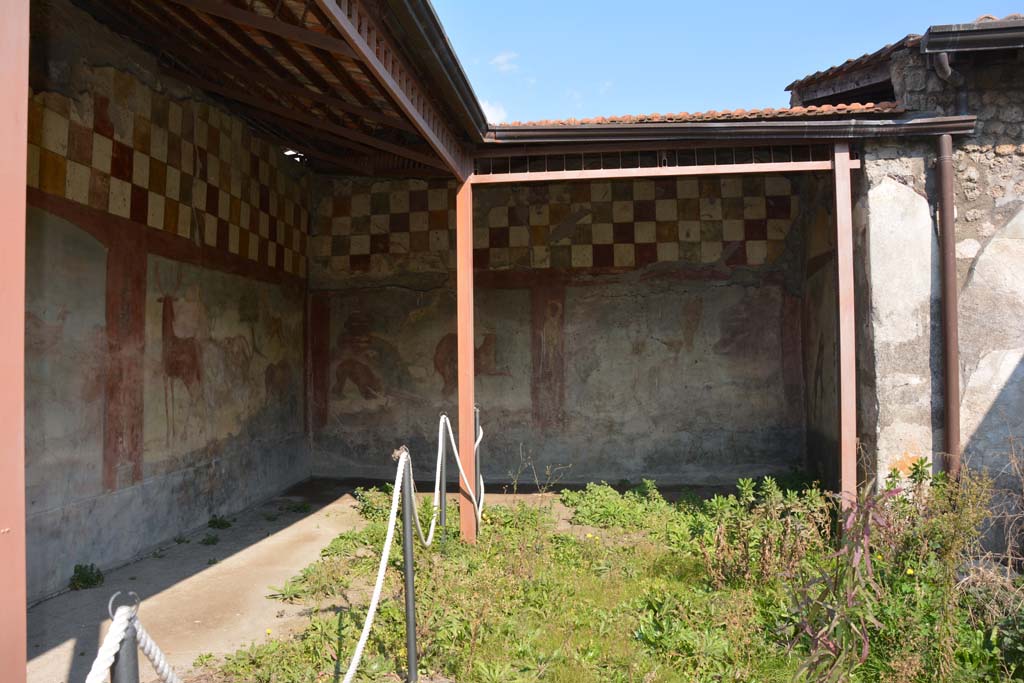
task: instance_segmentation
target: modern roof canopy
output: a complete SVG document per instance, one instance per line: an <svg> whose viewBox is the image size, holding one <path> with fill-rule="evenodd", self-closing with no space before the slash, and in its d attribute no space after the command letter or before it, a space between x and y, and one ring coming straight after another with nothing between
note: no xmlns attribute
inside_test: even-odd
<svg viewBox="0 0 1024 683"><path fill-rule="evenodd" d="M931 135L972 131L974 117L941 117L906 111L893 102L594 118L492 125L486 121L483 110L429 0L231 0L73 0L105 24L153 51L168 74L217 98L270 140L302 154L312 167L322 172L372 176L469 177L475 158L488 155L487 149L513 144L523 150L558 145L626 144L657 150L667 144L754 141L832 140L899 135ZM920 40L910 35L894 45L793 83L789 88L884 60L891 52ZM984 23L984 35L1017 36L1024 21L1015 20ZM924 42L948 41L965 32L980 31L969 26L930 28Z"/></svg>

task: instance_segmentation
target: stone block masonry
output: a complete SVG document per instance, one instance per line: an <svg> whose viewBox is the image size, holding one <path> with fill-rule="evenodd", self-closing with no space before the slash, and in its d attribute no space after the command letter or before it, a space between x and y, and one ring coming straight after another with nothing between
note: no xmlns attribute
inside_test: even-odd
<svg viewBox="0 0 1024 683"><path fill-rule="evenodd" d="M962 90L942 80L915 47L895 53L889 66L896 95L908 108L945 114L970 113L979 117L975 135L954 140L956 257L959 292L961 375L961 427L966 466L984 468L998 478L1008 477L1009 455L1024 432L1024 307L1024 286L1019 276L1024 258L1021 226L1024 222L1024 76L1018 51L959 54L951 64L963 80ZM921 143L894 144L867 144L864 153L865 180L860 195L861 273L867 308L857 353L868 360L861 375L860 420L870 476L884 477L892 467L905 472L915 457L930 457L942 449L942 392L940 319L937 304L939 276L935 214L937 186L932 163L936 153L934 146Z"/></svg>

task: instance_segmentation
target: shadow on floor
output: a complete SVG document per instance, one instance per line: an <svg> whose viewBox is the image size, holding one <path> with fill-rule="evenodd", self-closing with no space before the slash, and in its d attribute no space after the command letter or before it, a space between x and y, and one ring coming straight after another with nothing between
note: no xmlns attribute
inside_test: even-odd
<svg viewBox="0 0 1024 683"><path fill-rule="evenodd" d="M326 506L351 493L360 482L352 482L312 479L296 485L269 500L246 509L228 518L232 523L231 528L219 529L202 526L163 544L154 552L129 564L106 572L103 585L94 588L64 593L34 605L28 609L28 653L30 680L49 683L59 680L78 682L84 680L98 648L101 623L108 618L107 605L111 595L117 591L137 593L143 603L166 590L196 577L260 542L283 532L321 511ZM69 671L61 664L60 679L51 677L58 672L45 665L46 677L32 674L36 657L54 657L49 651L59 648L66 650L73 641L73 655ZM226 586L224 590L238 589L265 594L266 585ZM202 542L216 536L216 543ZM140 616L147 624L144 608ZM68 662L63 654L59 659Z"/></svg>

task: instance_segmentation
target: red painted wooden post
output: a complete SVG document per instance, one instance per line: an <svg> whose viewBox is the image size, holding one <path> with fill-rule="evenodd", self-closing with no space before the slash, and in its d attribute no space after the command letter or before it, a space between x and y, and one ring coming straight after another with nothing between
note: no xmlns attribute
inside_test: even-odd
<svg viewBox="0 0 1024 683"><path fill-rule="evenodd" d="M836 143L834 150L834 175L838 288L838 315L839 401L840 489L846 506L856 500L857 486L856 384L855 317L852 218L851 183L851 163L848 143Z"/></svg>
<svg viewBox="0 0 1024 683"><path fill-rule="evenodd" d="M25 254L29 33L29 0L8 0L0 24L0 80L5 92L0 111L0 221L0 381L0 488L0 603L0 679L8 683L23 683L26 679L26 594L24 404Z"/></svg>
<svg viewBox="0 0 1024 683"><path fill-rule="evenodd" d="M472 202L472 185L467 180L458 190L456 200L456 246L457 302L458 378L458 438L459 458L468 480L475 489L476 481L474 450L474 433L475 379L474 356L475 347L474 332ZM476 523L475 512L464 483L460 478L460 528L463 539L471 543L476 541Z"/></svg>

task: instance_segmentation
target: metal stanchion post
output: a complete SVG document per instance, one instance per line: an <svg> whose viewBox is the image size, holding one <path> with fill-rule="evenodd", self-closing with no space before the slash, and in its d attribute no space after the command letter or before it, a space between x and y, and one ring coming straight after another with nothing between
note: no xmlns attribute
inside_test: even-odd
<svg viewBox="0 0 1024 683"><path fill-rule="evenodd" d="M418 661L416 639L415 594L414 577L413 518L414 511L411 463L407 455L406 464L406 469L402 484L403 532L403 547L405 594L406 628L406 637L408 661L408 670L407 679L408 683L416 683L418 679Z"/></svg>
<svg viewBox="0 0 1024 683"><path fill-rule="evenodd" d="M110 670L111 683L139 683L139 671L137 638L136 631L133 624L129 623L119 649Z"/></svg>
<svg viewBox="0 0 1024 683"><path fill-rule="evenodd" d="M440 460L440 523L442 534L442 538L446 540L447 536L446 529L446 494L447 482L446 471L447 449L447 432L443 430L439 430L440 448L441 453ZM440 415L444 416L445 412Z"/></svg>
<svg viewBox="0 0 1024 683"><path fill-rule="evenodd" d="M480 451L479 447L474 446L475 453L474 454L476 480L473 485L475 489L474 494L476 497L478 506L481 498L483 485L483 479L480 467ZM474 406L474 443L475 445L480 431L480 408L478 404ZM479 520L477 523L477 530L479 533Z"/></svg>

